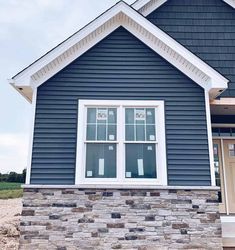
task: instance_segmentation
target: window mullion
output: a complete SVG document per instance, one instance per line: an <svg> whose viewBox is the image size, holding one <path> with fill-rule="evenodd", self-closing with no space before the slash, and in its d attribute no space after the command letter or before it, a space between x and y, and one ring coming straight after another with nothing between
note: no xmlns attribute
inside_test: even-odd
<svg viewBox="0 0 235 250"><path fill-rule="evenodd" d="M118 137L117 141L119 142L118 147L118 159L117 166L118 180L119 182L123 182L124 180L124 170L125 166L124 161L124 145L125 127L125 122L124 117L123 106L120 106L118 110L119 110L118 115L117 127L118 133Z"/></svg>

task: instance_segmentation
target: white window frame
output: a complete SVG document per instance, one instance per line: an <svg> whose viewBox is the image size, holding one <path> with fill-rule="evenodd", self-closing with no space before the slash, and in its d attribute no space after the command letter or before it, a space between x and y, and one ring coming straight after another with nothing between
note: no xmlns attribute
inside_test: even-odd
<svg viewBox="0 0 235 250"><path fill-rule="evenodd" d="M111 184L152 185L162 185L167 186L167 171L166 150L165 127L165 118L164 101L149 101L127 100L78 100L78 115L77 138L76 168L75 185L84 184L95 185L104 184ZM124 109L125 107L138 108L155 108L156 115L155 113L156 138L156 142L148 141L144 141L144 143L154 143L156 146L156 156L157 178L149 179L151 178L125 178L125 118ZM116 157L117 161L116 164L117 170L116 168L117 178L85 178L85 168L86 148L85 144L86 140L86 131L87 107L102 107L117 108L117 141L105 141L105 143L116 143ZM103 143L102 141L98 141L99 143ZM137 142L141 144L141 141Z"/></svg>

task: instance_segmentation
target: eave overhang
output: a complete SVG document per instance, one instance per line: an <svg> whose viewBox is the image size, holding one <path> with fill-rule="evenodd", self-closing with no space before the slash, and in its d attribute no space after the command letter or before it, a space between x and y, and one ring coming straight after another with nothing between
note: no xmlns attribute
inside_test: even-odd
<svg viewBox="0 0 235 250"><path fill-rule="evenodd" d="M203 88L208 91L211 99L217 97L223 90L227 88L228 79L227 79L180 44L149 21L142 15L129 5L121 1L101 15L92 22L53 49L9 80L9 83L21 93L27 100L31 101L35 89L87 51L100 41L110 34L116 29L121 26L123 27L157 53Z"/></svg>

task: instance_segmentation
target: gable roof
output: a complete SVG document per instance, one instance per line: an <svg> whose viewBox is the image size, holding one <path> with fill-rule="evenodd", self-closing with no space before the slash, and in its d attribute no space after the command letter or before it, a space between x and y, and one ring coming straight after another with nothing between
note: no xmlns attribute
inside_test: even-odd
<svg viewBox="0 0 235 250"><path fill-rule="evenodd" d="M166 2L169 0L136 0L132 5L132 7L138 11L140 13L145 16L149 15L152 12L158 8ZM232 7L235 8L235 0L221 0L223 1Z"/></svg>
<svg viewBox="0 0 235 250"><path fill-rule="evenodd" d="M145 18L133 8L124 2L120 1L82 29L73 35L43 56L8 81L25 97L31 102L32 96L34 90L54 75L88 50L116 29L121 26L130 32L149 47L177 68L203 88L209 91L211 99L217 97L227 86L228 80L172 38Z"/></svg>

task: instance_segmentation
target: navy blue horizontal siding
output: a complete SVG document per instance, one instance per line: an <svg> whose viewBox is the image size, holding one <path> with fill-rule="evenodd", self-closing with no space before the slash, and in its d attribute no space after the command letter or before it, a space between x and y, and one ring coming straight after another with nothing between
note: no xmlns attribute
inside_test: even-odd
<svg viewBox="0 0 235 250"><path fill-rule="evenodd" d="M75 172L78 105L79 99L156 100L165 100L168 177L169 185L210 185L210 176L204 95L203 89L176 69L132 35L121 27L109 36L38 88L35 125L31 178L31 184L73 184Z"/></svg>
<svg viewBox="0 0 235 250"><path fill-rule="evenodd" d="M218 71L228 79L230 80L229 88L220 96L229 97L235 97L235 12L233 8L221 0L169 0L155 11L148 15L147 19L153 23L171 36Z"/></svg>

